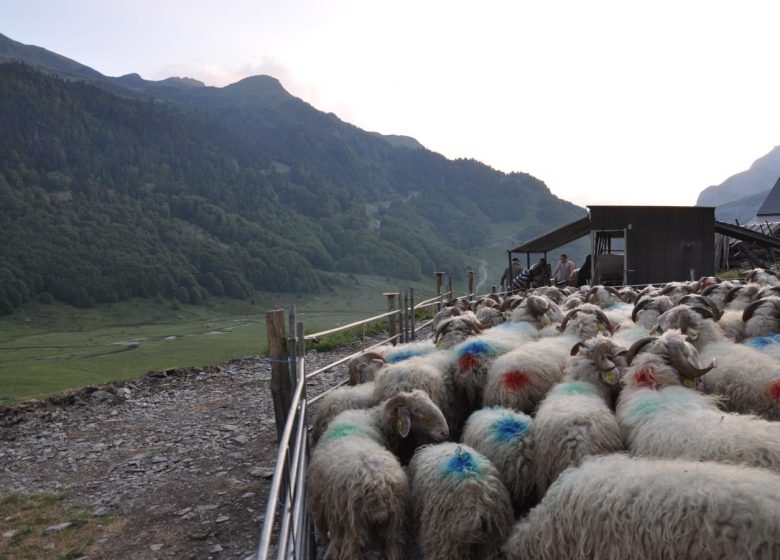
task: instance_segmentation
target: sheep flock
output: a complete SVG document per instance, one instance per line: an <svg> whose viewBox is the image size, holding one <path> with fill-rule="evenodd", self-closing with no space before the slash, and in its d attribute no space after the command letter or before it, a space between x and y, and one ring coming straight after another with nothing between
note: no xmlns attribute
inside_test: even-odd
<svg viewBox="0 0 780 560"><path fill-rule="evenodd" d="M519 294L450 301L433 319L433 339L377 348L349 363L350 385L328 393L312 418L312 452L307 474L309 505L319 542L327 547L325 558L355 560L364 558L411 559L698 559L723 558L780 559L780 282L773 272L756 268L741 281L722 281L711 277L641 289L595 286L580 289L545 287Z"/></svg>

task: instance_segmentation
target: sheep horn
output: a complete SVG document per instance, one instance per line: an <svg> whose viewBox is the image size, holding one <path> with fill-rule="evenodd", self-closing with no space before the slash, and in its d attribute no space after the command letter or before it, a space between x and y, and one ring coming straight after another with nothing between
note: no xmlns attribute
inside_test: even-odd
<svg viewBox="0 0 780 560"><path fill-rule="evenodd" d="M684 355L681 347L677 343L670 350L670 357L671 365L682 375L689 378L696 378L702 376L715 367L715 362L711 363L710 366L703 368L698 368L689 362Z"/></svg>
<svg viewBox="0 0 780 560"><path fill-rule="evenodd" d="M649 303L652 299L648 297L639 301L634 307L632 314L632 321L636 323L638 313L644 309Z"/></svg>
<svg viewBox="0 0 780 560"><path fill-rule="evenodd" d="M599 309L595 311L595 314L599 320L603 322L612 335L614 333L614 328L610 321L604 313Z"/></svg>
<svg viewBox="0 0 780 560"><path fill-rule="evenodd" d="M705 288L701 293L702 296L709 296L718 286L719 288L719 284L715 284Z"/></svg>
<svg viewBox="0 0 780 560"><path fill-rule="evenodd" d="M756 309L765 303L765 299L760 299L753 302L743 311L742 317L742 321L746 322L751 319Z"/></svg>
<svg viewBox="0 0 780 560"><path fill-rule="evenodd" d="M592 361L599 370L605 371L611 371L615 366L614 364L610 364L606 358L606 356L610 348L608 340L599 344L594 348Z"/></svg>
<svg viewBox="0 0 780 560"><path fill-rule="evenodd" d="M735 298L742 289L741 285L736 287L732 288L727 292L727 293L724 300L724 303L728 304L730 302Z"/></svg>
<svg viewBox="0 0 780 560"><path fill-rule="evenodd" d="M583 341L579 341L571 348L570 355L573 356L577 355L580 349L584 344L584 342Z"/></svg>
<svg viewBox="0 0 780 560"><path fill-rule="evenodd" d="M627 365L630 365L635 357L642 351L643 347L649 343L654 341L658 337L645 337L633 343L631 347L629 348L626 360L627 360Z"/></svg>
<svg viewBox="0 0 780 560"><path fill-rule="evenodd" d="M480 334L482 331L482 329L479 322L472 318L467 316L462 318L463 322L467 325L474 334Z"/></svg>
<svg viewBox="0 0 780 560"><path fill-rule="evenodd" d="M677 287L674 285L667 285L661 290L660 294L663 295L667 295L673 291Z"/></svg>
<svg viewBox="0 0 780 560"><path fill-rule="evenodd" d="M568 312L564 318L562 322L557 328L560 332L564 332L569 320L574 316L582 310L577 308Z"/></svg>
<svg viewBox="0 0 780 560"><path fill-rule="evenodd" d="M699 305L690 306L690 309L697 312L704 318L709 319L717 320L714 315L713 311L705 306Z"/></svg>
<svg viewBox="0 0 780 560"><path fill-rule="evenodd" d="M604 288L606 289L606 290L619 298L620 298L620 294L618 290L614 287L610 286L608 286Z"/></svg>
<svg viewBox="0 0 780 560"><path fill-rule="evenodd" d="M549 309L550 307L548 302L542 298L538 296L529 296L527 299L527 306L534 316L544 315Z"/></svg>
<svg viewBox="0 0 780 560"><path fill-rule="evenodd" d="M585 304L586 303L590 303L592 297L597 293L598 289L598 287L594 287L589 290L584 299Z"/></svg>

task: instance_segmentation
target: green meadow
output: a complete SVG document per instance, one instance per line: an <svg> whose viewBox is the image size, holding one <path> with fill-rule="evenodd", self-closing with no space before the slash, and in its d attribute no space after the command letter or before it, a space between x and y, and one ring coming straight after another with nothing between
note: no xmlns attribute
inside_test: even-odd
<svg viewBox="0 0 780 560"><path fill-rule="evenodd" d="M413 286L417 302L436 293L434 281L402 284L376 277L360 276L351 279L349 287L318 295L257 293L252 302L212 298L202 305L192 306L161 300L138 300L80 309L56 303L51 305L30 304L13 315L0 318L0 406L43 397L67 390L100 383L137 377L149 371L178 367L205 366L232 359L263 354L266 350L265 311L295 305L298 319L304 322L309 333L345 324L386 311L386 300L381 293Z"/></svg>

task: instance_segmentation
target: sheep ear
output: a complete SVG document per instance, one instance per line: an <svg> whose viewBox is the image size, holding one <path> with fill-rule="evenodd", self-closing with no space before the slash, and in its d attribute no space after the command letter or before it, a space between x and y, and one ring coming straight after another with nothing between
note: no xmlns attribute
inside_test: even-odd
<svg viewBox="0 0 780 560"><path fill-rule="evenodd" d="M411 421L409 413L406 407L403 406L396 409L396 428L401 437L405 438L409 435L411 427Z"/></svg>

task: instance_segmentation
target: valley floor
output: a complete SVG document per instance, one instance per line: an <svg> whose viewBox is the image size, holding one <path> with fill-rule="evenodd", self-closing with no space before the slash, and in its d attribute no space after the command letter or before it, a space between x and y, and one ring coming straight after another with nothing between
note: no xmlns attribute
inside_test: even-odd
<svg viewBox="0 0 780 560"><path fill-rule="evenodd" d="M83 513L80 522L57 530L56 525L69 522L68 518L35 523L35 517L22 519L17 515L0 516L0 558L109 558L113 560L157 558L247 558L253 554L259 535L276 454L276 434L270 390L270 366L265 358L253 357L206 368L160 372L131 381L114 383L111 391L82 390L60 403L37 403L0 411L0 503L22 500L43 492L61 496L65 505ZM371 343L368 339L330 352L310 352L307 359L313 368L325 364ZM84 524L84 516L95 529L82 543L65 542L62 536ZM316 394L336 377L346 376L345 365L314 381L310 394Z"/></svg>

